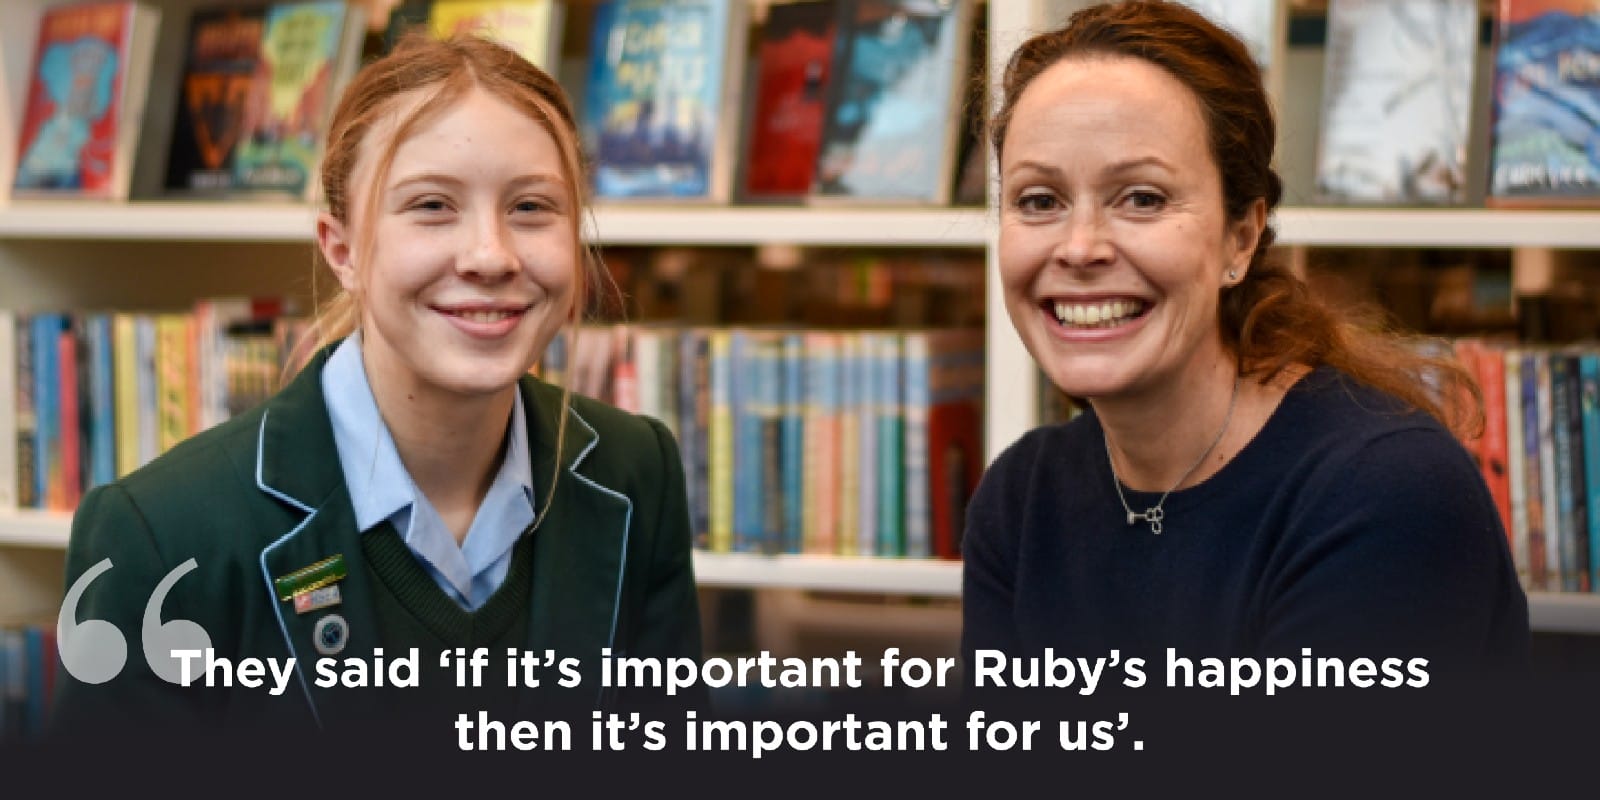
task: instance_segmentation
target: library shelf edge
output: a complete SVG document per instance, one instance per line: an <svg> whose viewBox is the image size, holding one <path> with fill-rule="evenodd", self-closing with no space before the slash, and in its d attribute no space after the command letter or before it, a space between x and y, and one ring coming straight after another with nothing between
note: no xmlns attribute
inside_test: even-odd
<svg viewBox="0 0 1600 800"><path fill-rule="evenodd" d="M982 248L987 244L988 213L981 208L777 207L681 207L614 205L597 207L586 222L589 238L604 245L757 245L771 243L828 246ZM307 205L204 202L147 202L119 203L17 202L0 208L0 239L277 242L312 242L316 210Z"/></svg>
<svg viewBox="0 0 1600 800"><path fill-rule="evenodd" d="M602 245L758 245L770 243L825 246L982 248L988 245L995 219L982 208L786 207L683 207L606 205L595 208L588 233ZM1278 210L1279 244L1290 246L1493 248L1530 247L1600 249L1600 213L1580 210L1533 210L1297 207ZM316 210L307 205L206 202L151 202L111 203L35 201L0 206L0 239L280 242L311 242Z"/></svg>
<svg viewBox="0 0 1600 800"><path fill-rule="evenodd" d="M937 597L959 597L962 567L958 562L916 559L862 558L790 555L718 554L695 551L694 564L698 584L705 587L734 588L788 588L875 594L897 594ZM71 513L23 509L0 511L0 548L65 550L70 533Z"/></svg>
<svg viewBox="0 0 1600 800"><path fill-rule="evenodd" d="M802 555L718 554L697 551L693 559L698 584L708 588L782 588L820 591L958 598L961 590L961 566L959 562L920 559L856 558ZM1543 633L1600 634L1600 594L1531 592L1528 596L1531 628ZM29 510L0 510L0 548L65 549L69 537L70 513Z"/></svg>

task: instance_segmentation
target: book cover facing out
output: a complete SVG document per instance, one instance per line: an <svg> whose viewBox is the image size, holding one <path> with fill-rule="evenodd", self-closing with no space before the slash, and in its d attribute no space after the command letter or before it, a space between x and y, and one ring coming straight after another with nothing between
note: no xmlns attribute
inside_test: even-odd
<svg viewBox="0 0 1600 800"><path fill-rule="evenodd" d="M14 187L21 191L60 192L92 197L116 197L127 190L117 185L115 161L122 113L121 98L134 4L130 3L103 3L50 9L41 20L26 105L23 111Z"/></svg>
<svg viewBox="0 0 1600 800"><path fill-rule="evenodd" d="M187 61L181 81L164 187L171 191L208 193L234 190L233 156L244 134L247 115L260 58L266 12L264 6L259 8L200 10L191 17Z"/></svg>
<svg viewBox="0 0 1600 800"><path fill-rule="evenodd" d="M1600 204L1600 0L1501 0L1499 7L1493 100L1494 118L1489 201L1496 204Z"/></svg>
<svg viewBox="0 0 1600 800"><path fill-rule="evenodd" d="M947 203L954 158L957 82L964 79L967 44L962 38L969 8L958 0L865 0L840 5L830 99L814 191L822 196Z"/></svg>
<svg viewBox="0 0 1600 800"><path fill-rule="evenodd" d="M598 198L723 199L727 188L719 185L717 139L724 104L724 73L732 4L739 0L611 0L596 10L590 54L591 66L584 113L584 133L595 161L594 178Z"/></svg>
<svg viewBox="0 0 1600 800"><path fill-rule="evenodd" d="M282 193L303 196L314 179L323 124L336 98L333 91L347 9L342 1L274 5L266 15L257 74L246 109L242 134L234 155L233 178L236 188L249 193Z"/></svg>
<svg viewBox="0 0 1600 800"><path fill-rule="evenodd" d="M442 38L463 34L479 35L499 42L515 50L526 59L541 68L550 69L559 57L556 42L559 32L554 30L559 24L558 4L552 0L440 0L433 4L428 17L429 28L434 36Z"/></svg>
<svg viewBox="0 0 1600 800"><path fill-rule="evenodd" d="M1466 200L1466 154L1478 26L1477 0L1333 0L1329 7L1327 58L1324 80L1322 129L1316 175L1317 195L1330 201L1437 204Z"/></svg>
<svg viewBox="0 0 1600 800"><path fill-rule="evenodd" d="M832 2L802 2L771 7L758 53L759 70L745 171L745 193L747 197L765 199L803 196L810 191L821 140L825 111L826 92L833 47L834 8Z"/></svg>

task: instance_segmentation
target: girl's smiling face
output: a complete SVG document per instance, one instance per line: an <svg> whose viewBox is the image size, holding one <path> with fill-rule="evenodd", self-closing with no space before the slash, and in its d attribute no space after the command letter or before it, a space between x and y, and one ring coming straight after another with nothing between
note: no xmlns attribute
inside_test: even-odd
<svg viewBox="0 0 1600 800"><path fill-rule="evenodd" d="M525 374L572 313L580 250L575 233L575 197L554 138L539 122L481 88L474 88L419 125L399 145L373 204L366 189L375 180L383 145L392 135L400 114L390 114L366 134L351 177L352 201L348 226L326 217L321 228L322 249L344 288L357 298L368 379L408 394L483 395L507 389ZM394 105L402 110L419 100L403 96ZM370 253L359 252L364 240L372 243ZM371 237L358 235L370 225Z"/></svg>

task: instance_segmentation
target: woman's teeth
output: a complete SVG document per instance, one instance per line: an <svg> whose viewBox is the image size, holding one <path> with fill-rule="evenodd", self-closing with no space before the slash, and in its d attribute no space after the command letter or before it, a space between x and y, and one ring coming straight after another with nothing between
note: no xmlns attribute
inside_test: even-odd
<svg viewBox="0 0 1600 800"><path fill-rule="evenodd" d="M1062 325L1074 327L1091 328L1113 327L1139 315L1144 309L1144 303L1136 300L1116 300L1091 303L1071 303L1058 301L1053 304L1055 317Z"/></svg>

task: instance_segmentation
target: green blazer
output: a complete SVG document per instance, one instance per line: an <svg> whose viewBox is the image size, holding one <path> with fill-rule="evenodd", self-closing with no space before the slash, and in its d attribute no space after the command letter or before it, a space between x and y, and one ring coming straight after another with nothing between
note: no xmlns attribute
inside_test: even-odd
<svg viewBox="0 0 1600 800"><path fill-rule="evenodd" d="M125 719L189 723L244 723L263 714L295 724L331 725L370 718L383 694L366 689L320 688L315 685L313 628L323 613L300 614L274 590L274 579L341 553L348 568L336 612L348 621L348 643L334 658L372 658L378 631L367 568L319 379L330 349L323 350L287 387L256 409L193 437L131 475L87 493L74 517L66 564L67 593L85 572L109 557L112 567L93 577L76 604L75 619L110 621L126 640L126 664L114 678L91 686L60 670L54 717L60 729L96 722L109 713ZM598 655L608 647L614 656L701 657L701 638L683 475L676 442L659 422L573 395L561 457L554 452L562 390L528 377L521 381L536 494L548 493L554 470L563 469L547 516L535 530L530 618L524 650L583 658L581 688L557 688L553 669L537 689L518 691L517 703L546 716L554 707L584 714L616 699L599 688ZM153 672L144 654L142 627L174 620L190 620L204 628L218 656L296 659L297 673L277 698L267 688L219 690L171 685ZM147 618L146 604L164 577L193 557L196 566L174 580L163 604ZM486 676L503 675L503 653L494 653Z"/></svg>

